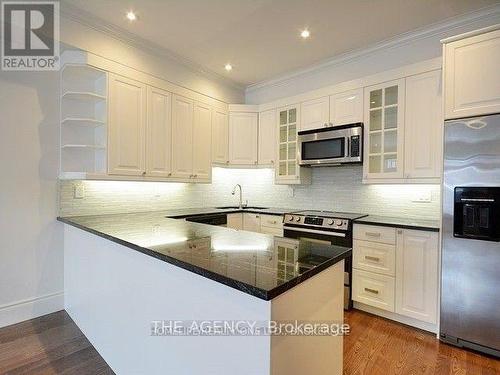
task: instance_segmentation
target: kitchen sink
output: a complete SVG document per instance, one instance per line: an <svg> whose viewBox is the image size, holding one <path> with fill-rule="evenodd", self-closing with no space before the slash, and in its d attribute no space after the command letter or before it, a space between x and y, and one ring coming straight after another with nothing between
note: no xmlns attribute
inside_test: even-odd
<svg viewBox="0 0 500 375"><path fill-rule="evenodd" d="M221 209L239 209L239 207L237 206L222 206L220 207L216 207L214 208ZM242 207L242 209L266 209L267 207L249 206L244 206L246 207Z"/></svg>

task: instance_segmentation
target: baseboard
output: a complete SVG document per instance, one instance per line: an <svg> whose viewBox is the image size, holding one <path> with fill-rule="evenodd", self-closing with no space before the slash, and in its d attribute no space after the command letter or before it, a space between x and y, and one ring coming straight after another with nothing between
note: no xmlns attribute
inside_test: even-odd
<svg viewBox="0 0 500 375"><path fill-rule="evenodd" d="M359 310L383 317L384 318L396 321L403 324L411 326L433 333L437 334L438 332L437 325L400 315L399 314L387 311L374 307L358 302L354 302L353 307Z"/></svg>
<svg viewBox="0 0 500 375"><path fill-rule="evenodd" d="M48 314L65 309L64 308L64 292L55 293L41 296L35 298L18 301L13 303L0 306L0 328L14 324Z"/></svg>

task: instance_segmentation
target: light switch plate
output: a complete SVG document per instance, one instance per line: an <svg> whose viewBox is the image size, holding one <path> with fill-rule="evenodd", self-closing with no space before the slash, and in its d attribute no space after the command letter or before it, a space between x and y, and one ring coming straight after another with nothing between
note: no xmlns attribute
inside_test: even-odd
<svg viewBox="0 0 500 375"><path fill-rule="evenodd" d="M75 184L74 187L74 198L77 199L83 199L85 196L85 189L83 184Z"/></svg>
<svg viewBox="0 0 500 375"><path fill-rule="evenodd" d="M422 191L417 193L416 193L413 195L412 202L419 203L430 203L432 200L432 196L431 191Z"/></svg>

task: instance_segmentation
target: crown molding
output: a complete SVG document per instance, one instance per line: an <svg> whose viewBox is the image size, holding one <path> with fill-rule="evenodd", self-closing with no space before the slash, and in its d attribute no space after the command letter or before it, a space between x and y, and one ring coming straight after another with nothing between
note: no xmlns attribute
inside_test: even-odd
<svg viewBox="0 0 500 375"><path fill-rule="evenodd" d="M274 87L286 84L300 77L303 77L334 66L346 64L357 60L361 60L368 55L381 50L392 49L432 37L437 37L444 38L446 34L455 29L465 27L479 21L491 21L498 24L500 17L500 5L495 4L461 16L450 18L442 22L432 24L432 25L410 31L374 44L367 48L363 48L347 52L305 68L296 70L271 79L255 83L246 87L245 92L247 94L266 87Z"/></svg>
<svg viewBox="0 0 500 375"><path fill-rule="evenodd" d="M192 72L235 89L244 90L245 86L234 81L220 74L208 69L197 63L191 60L174 53L164 47L136 35L120 27L113 25L98 17L74 5L61 1L60 8L60 16L68 20L73 21L107 35L110 36L131 47L136 48L155 56L168 59L177 63L191 70Z"/></svg>

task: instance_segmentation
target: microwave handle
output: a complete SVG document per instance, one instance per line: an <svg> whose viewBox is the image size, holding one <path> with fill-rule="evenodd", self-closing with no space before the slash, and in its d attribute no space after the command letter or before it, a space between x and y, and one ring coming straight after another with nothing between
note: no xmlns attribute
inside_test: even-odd
<svg viewBox="0 0 500 375"><path fill-rule="evenodd" d="M350 157L351 155L351 150L350 152L351 145L351 141L350 136L347 136L346 139L346 146L347 150L346 157Z"/></svg>

